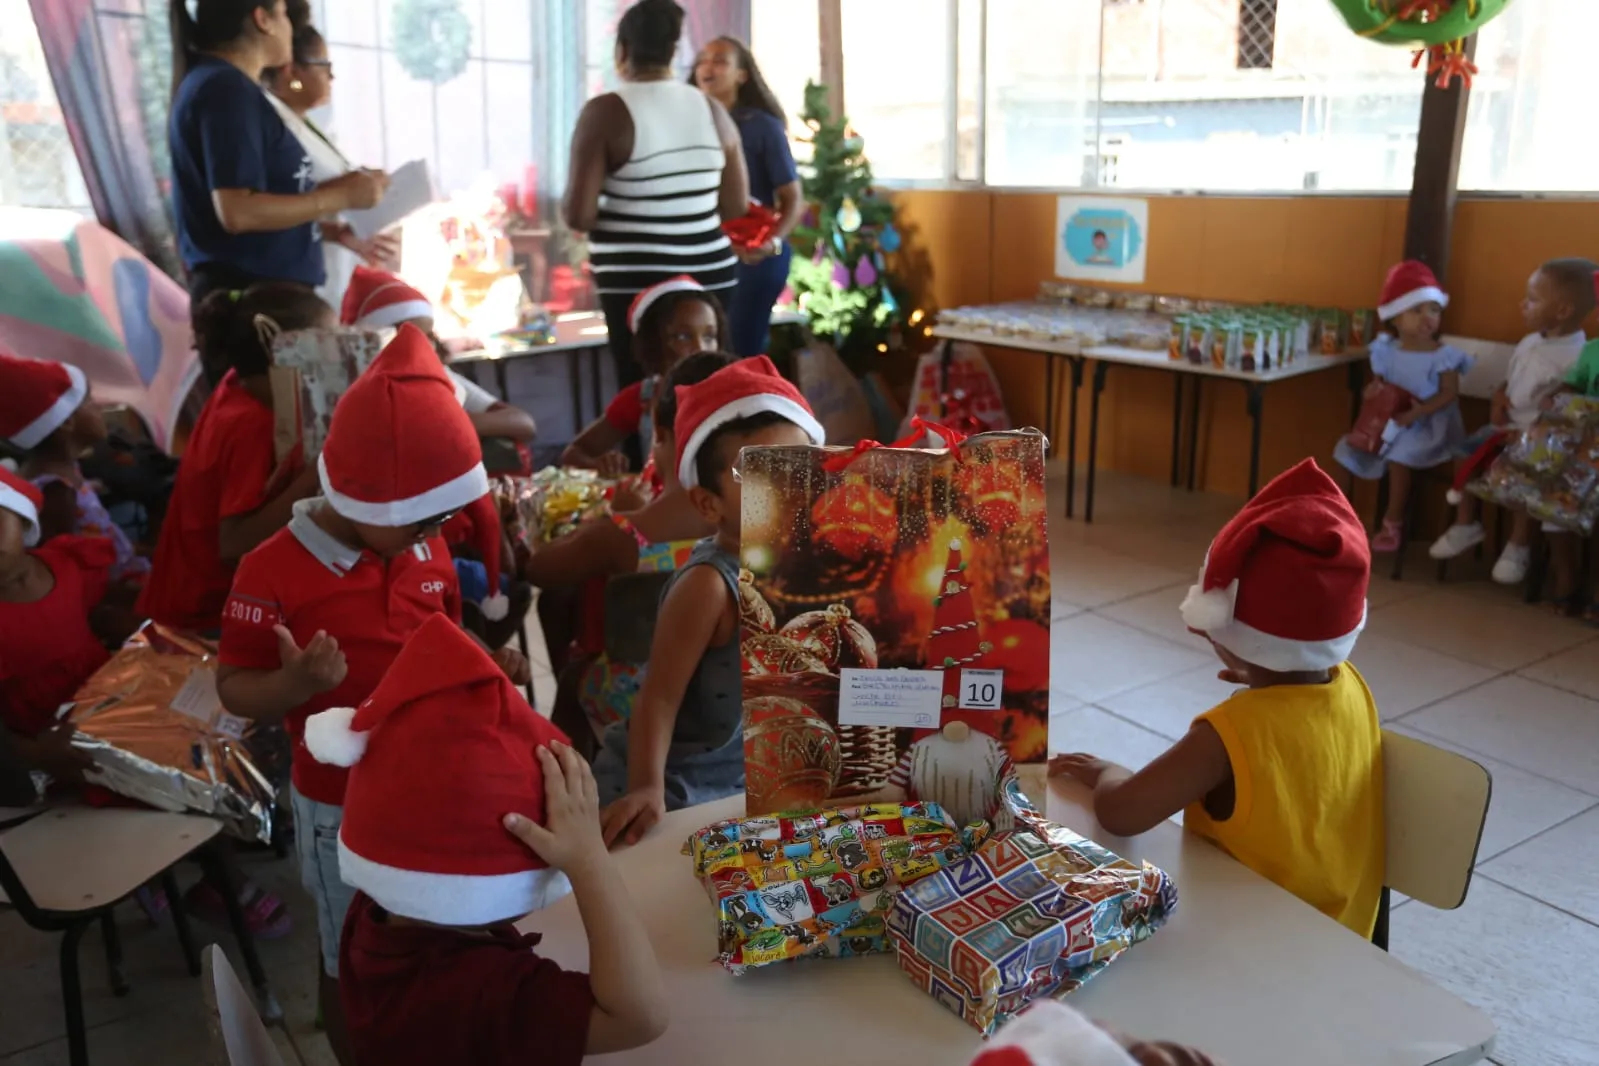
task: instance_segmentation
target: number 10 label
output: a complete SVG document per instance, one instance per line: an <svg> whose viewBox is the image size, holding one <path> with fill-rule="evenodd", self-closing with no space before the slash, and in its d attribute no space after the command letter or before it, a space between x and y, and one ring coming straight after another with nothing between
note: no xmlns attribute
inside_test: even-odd
<svg viewBox="0 0 1599 1066"><path fill-rule="evenodd" d="M999 710L1002 706L1003 670L963 669L961 675L958 709Z"/></svg>

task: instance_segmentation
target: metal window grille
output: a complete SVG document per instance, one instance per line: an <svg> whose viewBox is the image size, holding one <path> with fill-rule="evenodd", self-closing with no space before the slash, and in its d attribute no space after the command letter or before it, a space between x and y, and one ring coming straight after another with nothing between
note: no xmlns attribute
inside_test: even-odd
<svg viewBox="0 0 1599 1066"><path fill-rule="evenodd" d="M1239 0L1236 66L1239 70L1254 69L1271 69L1274 64L1278 0Z"/></svg>

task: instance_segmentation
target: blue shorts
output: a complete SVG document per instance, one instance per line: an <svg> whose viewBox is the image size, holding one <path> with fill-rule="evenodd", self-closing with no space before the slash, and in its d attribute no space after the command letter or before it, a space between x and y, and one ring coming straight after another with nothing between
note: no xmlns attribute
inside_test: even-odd
<svg viewBox="0 0 1599 1066"><path fill-rule="evenodd" d="M463 602L477 604L489 595L486 567L483 563L472 559L454 558L453 562L457 575ZM510 590L510 581L508 576L502 573L500 577L500 592L508 594Z"/></svg>
<svg viewBox="0 0 1599 1066"><path fill-rule="evenodd" d="M1474 431L1456 445L1453 451L1454 457L1462 459L1468 458L1493 437L1506 431L1507 427L1496 426L1489 424Z"/></svg>
<svg viewBox="0 0 1599 1066"><path fill-rule="evenodd" d="M672 742L667 753L664 777L665 806L668 811L695 806L745 791L744 742L741 727L721 747ZM602 806L621 798L627 792L628 772L628 721L610 723L602 735L600 748L593 762L593 772L598 788L599 801Z"/></svg>
<svg viewBox="0 0 1599 1066"><path fill-rule="evenodd" d="M342 808L308 799L291 786L291 797L297 853L302 884L315 903L323 970L330 977L337 978L340 941L345 918L356 890L345 884L340 875L338 848L338 839L342 818Z"/></svg>

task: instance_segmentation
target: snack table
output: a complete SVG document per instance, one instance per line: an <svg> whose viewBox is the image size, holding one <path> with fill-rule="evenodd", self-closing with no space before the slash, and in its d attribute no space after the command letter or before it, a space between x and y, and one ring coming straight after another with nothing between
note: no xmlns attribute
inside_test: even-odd
<svg viewBox="0 0 1599 1066"><path fill-rule="evenodd" d="M1038 353L1046 356L1046 420L1053 433L1058 402L1057 359L1066 359L1070 388L1067 442L1067 517L1074 516L1078 394L1086 361L1094 363L1091 399L1084 521L1093 522L1100 398L1110 365L1136 366L1169 372L1175 376L1171 452L1171 485L1179 484L1185 379L1192 382L1188 416L1187 489L1194 490L1197 461L1197 440L1201 393L1205 378L1235 380L1245 387L1246 410L1251 419L1251 442L1249 464L1249 494L1252 498L1258 487L1261 422L1265 386L1338 367L1346 368L1352 400L1351 422L1358 413L1362 378L1359 367L1369 358L1366 349L1350 349L1333 356L1311 354L1286 365L1261 372L1171 360L1166 352L1108 345L1082 346L1076 343L936 325L932 335L937 338Z"/></svg>
<svg viewBox="0 0 1599 1066"><path fill-rule="evenodd" d="M1148 860L1168 872L1176 882L1180 903L1171 921L1066 1000L1085 1013L1143 1038L1184 1040L1231 1066L1462 1066L1483 1060L1493 1045L1495 1028L1483 1014L1171 822L1129 842L1102 833L1084 804L1089 794L1077 785L1055 779L1047 785L1047 816L1093 837L1126 858ZM965 1066L980 1044L979 1034L912 984L891 956L797 961L732 977L715 962L716 923L712 906L679 848L694 830L742 813L743 796L673 813L641 844L616 855L647 928L673 998L672 1026L660 1041L606 1062L825 1066L874 1062ZM519 922L519 928L544 934L540 952L567 967L587 968L587 947L575 904L570 897ZM1030 796L1043 795L1036 772L1022 779Z"/></svg>

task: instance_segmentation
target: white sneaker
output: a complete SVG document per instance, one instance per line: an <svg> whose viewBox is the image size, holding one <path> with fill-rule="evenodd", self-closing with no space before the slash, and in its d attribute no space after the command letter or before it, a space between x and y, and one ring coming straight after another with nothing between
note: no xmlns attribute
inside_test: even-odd
<svg viewBox="0 0 1599 1066"><path fill-rule="evenodd" d="M1479 522L1468 525L1454 524L1428 548L1430 557L1439 560L1453 559L1482 543L1485 538L1484 528Z"/></svg>
<svg viewBox="0 0 1599 1066"><path fill-rule="evenodd" d="M1495 582L1504 585L1518 585L1525 580L1529 567L1531 553L1529 547L1508 543L1492 571L1492 577Z"/></svg>

